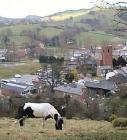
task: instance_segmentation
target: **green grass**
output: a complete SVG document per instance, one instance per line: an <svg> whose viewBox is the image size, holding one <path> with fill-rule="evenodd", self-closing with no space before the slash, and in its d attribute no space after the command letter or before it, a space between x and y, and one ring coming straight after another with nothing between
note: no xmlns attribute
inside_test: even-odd
<svg viewBox="0 0 127 140"><path fill-rule="evenodd" d="M91 30L92 29L90 25L77 22L76 24L75 22L75 26L81 28L83 28L87 30Z"/></svg>
<svg viewBox="0 0 127 140"><path fill-rule="evenodd" d="M10 67L4 67L0 66L0 78L2 79L3 78L7 78L12 77L16 74L31 74L36 72L36 70L37 70L41 67L39 63L35 63L31 61L27 61L27 64L26 62L22 62L25 64L22 65Z"/></svg>
<svg viewBox="0 0 127 140"><path fill-rule="evenodd" d="M32 30L33 31L40 25L36 24L30 24L28 25L20 25L6 26L0 27L0 32L4 32L4 30L9 29L11 30L13 35L8 38L10 38L10 42L14 42L16 44L14 45L22 46L23 43L30 43L31 41L31 39L27 36L20 36L20 35L23 30ZM2 46L3 45L0 46L1 48Z"/></svg>
<svg viewBox="0 0 127 140"><path fill-rule="evenodd" d="M120 42L124 39L121 39L113 35L104 33L103 31L96 31L98 32L94 31L92 32L82 32L79 34L75 36L77 37L75 37L78 43L80 43L85 44L85 43L90 41L91 43L96 44L102 44L103 41L108 41L110 43L116 42Z"/></svg>
<svg viewBox="0 0 127 140"><path fill-rule="evenodd" d="M13 33L14 34L18 34L18 35L22 32L20 31L27 30L33 30L38 27L38 24L27 24L29 25L25 24L26 25L22 24L18 24L20 25L6 26L4 26L0 27L0 33L2 30L11 29Z"/></svg>
<svg viewBox="0 0 127 140"><path fill-rule="evenodd" d="M16 44L14 45L22 46L23 43L27 43L31 42L31 39L27 36L12 36L11 35L10 40Z"/></svg>
<svg viewBox="0 0 127 140"><path fill-rule="evenodd" d="M59 13L51 17L52 20L57 21L68 19L71 17L74 17L72 18L76 17L87 14L89 11L90 10L77 10L75 11L71 10L73 11L69 10L71 11L67 11Z"/></svg>
<svg viewBox="0 0 127 140"><path fill-rule="evenodd" d="M127 140L127 129L123 130L118 129L114 128L113 127L111 123L105 121L101 121L81 120L64 120L64 129L61 131L56 131L54 127L54 121L52 120L47 120L45 128L42 127L42 119L27 119L25 123L25 126L21 127L20 128L19 124L14 124L15 119L5 118L0 118L0 139L3 140Z"/></svg>
<svg viewBox="0 0 127 140"><path fill-rule="evenodd" d="M40 35L44 35L50 37L50 38L54 36L60 35L61 31L62 32L64 31L62 29L58 29L54 27L55 28L51 27L47 27L49 28L45 28L40 31Z"/></svg>
<svg viewBox="0 0 127 140"><path fill-rule="evenodd" d="M122 39L119 38L108 34L102 34L98 33L98 29L101 30L106 31L114 28L113 23L113 17L114 11L110 9L110 10L95 8L91 8L93 9L88 9L74 10L66 11L55 14L50 17L55 21L51 21L45 24L28 24L24 25L24 24L9 26L1 26L0 28L0 32L6 29L11 29L14 35L16 35L17 36L12 36L10 37L10 41L15 43L16 45L21 46L22 46L23 43L31 43L31 39L29 37L25 36L19 36L23 30L30 30L35 31L37 28L41 30L39 32L40 38L44 38L41 36L46 36L50 38L51 38L54 36L58 36L63 32L69 28L73 27L75 28L76 27L83 28L89 31L90 31L94 28L96 31L90 33L86 32L82 32L79 34L77 33L76 37L75 37L78 43L79 44L83 44L87 41L85 40L90 37L91 38L94 40L95 40L96 45L100 45L100 43L104 40L106 40L110 42L120 42ZM85 24L80 21L82 19L95 19L99 20L100 24L100 28L95 26L96 27L93 27L89 24ZM88 13L92 11L94 12L92 13ZM0 47L2 47L1 45L0 43ZM74 18L69 18L72 17Z"/></svg>

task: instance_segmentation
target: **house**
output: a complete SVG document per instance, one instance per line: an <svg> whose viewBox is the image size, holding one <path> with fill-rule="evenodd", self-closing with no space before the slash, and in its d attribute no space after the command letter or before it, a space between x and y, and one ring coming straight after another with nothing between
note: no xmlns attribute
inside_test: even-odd
<svg viewBox="0 0 127 140"><path fill-rule="evenodd" d="M26 57L26 49L20 49L16 51L15 54L15 59L19 60Z"/></svg>
<svg viewBox="0 0 127 140"><path fill-rule="evenodd" d="M16 92L16 94L24 96L24 95L37 93L38 92L38 88L37 84L34 84L39 82L39 81L37 76L35 75L22 75L22 76L18 74L16 74L14 78L6 79L1 80L1 91L5 93L6 91L7 93L10 92L10 95L12 91L15 95Z"/></svg>
<svg viewBox="0 0 127 140"><path fill-rule="evenodd" d="M76 61L75 58L72 57L72 59L68 61L66 61L66 63L63 67L63 74L65 75L71 71L72 70L77 69L78 65L77 59Z"/></svg>
<svg viewBox="0 0 127 140"><path fill-rule="evenodd" d="M85 82L87 81L91 81L92 80L91 75L86 74L88 75L85 77L80 78L77 82L78 85L83 86L84 86Z"/></svg>
<svg viewBox="0 0 127 140"><path fill-rule="evenodd" d="M120 45L119 43L120 46L119 47L115 47L115 49L113 51L113 56L117 57L122 56L126 57L127 55L127 46L125 45L120 44L122 45Z"/></svg>
<svg viewBox="0 0 127 140"><path fill-rule="evenodd" d="M113 50L112 53L114 57L122 56L121 55L121 50L117 49L118 50Z"/></svg>
<svg viewBox="0 0 127 140"><path fill-rule="evenodd" d="M54 96L56 98L65 98L66 95L68 95L72 98L71 99L77 100L82 102L84 99L84 92L83 91L84 87L74 83L70 83L70 84L61 85L59 86L54 88L55 93Z"/></svg>
<svg viewBox="0 0 127 140"><path fill-rule="evenodd" d="M126 67L122 67L113 71L106 74L106 79L112 81L113 81L117 84L119 84L126 83L127 81L127 67L125 66Z"/></svg>
<svg viewBox="0 0 127 140"><path fill-rule="evenodd" d="M119 73L117 74L116 74L113 76L109 78L109 80L114 82L118 85L122 84L127 83L127 76L123 75Z"/></svg>
<svg viewBox="0 0 127 140"><path fill-rule="evenodd" d="M97 96L95 95L103 96L107 96L111 94L116 92L117 91L117 87L116 83L108 80L95 80L91 81L86 81L85 84L84 84L87 89L87 93L88 92L90 96Z"/></svg>
<svg viewBox="0 0 127 140"><path fill-rule="evenodd" d="M86 74L87 72L93 76L97 75L96 74L97 64L95 60L90 58L91 59L88 59L84 61L84 65L83 66L86 71Z"/></svg>
<svg viewBox="0 0 127 140"><path fill-rule="evenodd" d="M0 62L5 62L6 58L5 59L5 55L1 54L0 55Z"/></svg>
<svg viewBox="0 0 127 140"><path fill-rule="evenodd" d="M97 69L97 76L105 77L107 73L114 71L112 70L114 69L110 66L98 66Z"/></svg>
<svg viewBox="0 0 127 140"><path fill-rule="evenodd" d="M24 84L33 85L33 81L36 81L34 80L38 81L38 76L36 75L27 74L23 75L16 74L13 78L5 79L6 80L11 81L9 82L13 81L12 82L20 83Z"/></svg>
<svg viewBox="0 0 127 140"><path fill-rule="evenodd" d="M97 65L96 60L90 57L86 59L84 59L84 64L83 62L84 66L85 67L88 69L90 69L94 68L95 69Z"/></svg>
<svg viewBox="0 0 127 140"><path fill-rule="evenodd" d="M95 47L97 48L93 50L93 54L92 54L96 60L102 60L102 47L98 46L100 47Z"/></svg>
<svg viewBox="0 0 127 140"><path fill-rule="evenodd" d="M34 86L26 84L11 82L5 82L7 83L3 82L1 85L1 92L3 95L9 92L11 93L9 94L13 93L18 95L25 96L29 94L33 94L37 93L37 90Z"/></svg>
<svg viewBox="0 0 127 140"><path fill-rule="evenodd" d="M67 66L66 67L70 70L76 69L76 68L78 65L76 61L71 61L73 62L68 62Z"/></svg>
<svg viewBox="0 0 127 140"><path fill-rule="evenodd" d="M6 61L6 56L7 50L5 49L0 49L0 62L2 62Z"/></svg>

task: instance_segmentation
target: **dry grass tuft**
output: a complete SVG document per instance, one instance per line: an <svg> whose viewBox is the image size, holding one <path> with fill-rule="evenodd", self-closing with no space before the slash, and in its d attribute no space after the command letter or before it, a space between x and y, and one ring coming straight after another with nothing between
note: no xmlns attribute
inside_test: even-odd
<svg viewBox="0 0 127 140"><path fill-rule="evenodd" d="M0 140L61 140L59 139L66 140L90 140L127 140L127 130L120 130L113 128L112 124L108 122L104 121L100 121L84 120L65 120L64 127L65 128L61 131L59 131L55 130L54 124L54 120L51 120L51 119L47 121L45 128L43 128L42 123L42 119L27 119L25 122L25 126L21 127L20 128L19 124L14 124L15 119L5 118L0 118Z"/></svg>

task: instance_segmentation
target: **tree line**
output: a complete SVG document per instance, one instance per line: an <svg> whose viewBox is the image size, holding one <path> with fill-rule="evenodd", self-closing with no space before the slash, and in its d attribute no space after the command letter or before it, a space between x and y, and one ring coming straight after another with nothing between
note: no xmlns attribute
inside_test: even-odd
<svg viewBox="0 0 127 140"><path fill-rule="evenodd" d="M58 64L59 63L63 63L64 61L64 57L58 58L54 56L46 56L42 55L44 56L40 55L39 58L39 62L42 63L50 64L57 63Z"/></svg>
<svg viewBox="0 0 127 140"><path fill-rule="evenodd" d="M115 68L122 67L126 66L127 62L121 55L119 58L118 56L118 59L113 58L113 67Z"/></svg>

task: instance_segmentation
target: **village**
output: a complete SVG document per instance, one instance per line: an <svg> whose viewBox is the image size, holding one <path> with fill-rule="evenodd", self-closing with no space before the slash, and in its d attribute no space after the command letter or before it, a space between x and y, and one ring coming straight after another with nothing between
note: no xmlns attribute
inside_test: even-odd
<svg viewBox="0 0 127 140"><path fill-rule="evenodd" d="M127 0L67 0L45 0L47 1L39 0L5 0L0 3L1 6L0 11L0 140L127 140Z"/></svg>
<svg viewBox="0 0 127 140"><path fill-rule="evenodd" d="M126 112L122 113L120 105L119 108L116 113L115 107L112 106L108 107L105 103L112 98L116 98L119 94L120 88L122 87L126 88L127 78L126 55L126 48L127 48L126 44L119 44L115 46L109 45L101 47L97 47L93 50L88 49L72 50L68 56L63 57L64 61L59 63L61 63L60 67L53 66L53 62L48 64L43 68L38 70L32 76L30 73L23 75L19 73L8 79L1 79L0 100L0 104L1 116L6 115L8 116L9 114L13 115L18 105L22 105L27 101L44 102L48 102L52 103L62 112L64 116L68 117L79 117L99 119L106 119L113 114L117 114L117 115L121 114L126 116ZM82 112L79 112L67 113L67 110L72 111L77 103ZM35 56L40 56L45 49L42 47L38 46L36 50L40 50L42 51L35 52ZM1 50L1 61L5 61L7 54L5 50ZM114 63L114 58L119 59L123 59L116 66ZM20 56L20 59L25 56L28 56L29 53L22 53L23 56ZM59 78L55 74L56 71L59 75ZM69 109L70 103L73 107ZM125 110L126 106L124 108L122 105L122 109ZM56 67L57 71L53 68ZM7 62L1 62L2 64ZM53 57L52 55L48 57ZM82 106L84 106L82 110ZM70 116L66 116L70 114Z"/></svg>

